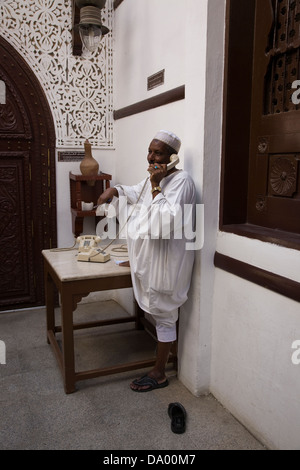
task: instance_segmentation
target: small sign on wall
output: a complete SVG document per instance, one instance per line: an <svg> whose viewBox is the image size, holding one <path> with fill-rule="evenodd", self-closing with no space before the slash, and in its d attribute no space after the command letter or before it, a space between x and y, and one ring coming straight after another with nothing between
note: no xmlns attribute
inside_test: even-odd
<svg viewBox="0 0 300 470"><path fill-rule="evenodd" d="M0 80L0 104L6 104L6 87L5 82Z"/></svg>
<svg viewBox="0 0 300 470"><path fill-rule="evenodd" d="M58 161L61 162L76 162L81 161L84 157L84 151L59 151L58 154Z"/></svg>
<svg viewBox="0 0 300 470"><path fill-rule="evenodd" d="M165 69L162 70L152 75L147 78L147 89L148 91L156 87L164 84Z"/></svg>

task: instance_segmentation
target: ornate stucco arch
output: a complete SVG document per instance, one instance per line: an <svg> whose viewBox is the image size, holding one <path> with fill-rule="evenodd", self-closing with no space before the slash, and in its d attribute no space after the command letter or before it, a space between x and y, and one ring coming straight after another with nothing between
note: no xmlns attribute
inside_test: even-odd
<svg viewBox="0 0 300 470"><path fill-rule="evenodd" d="M89 56L83 54L80 58L72 55L72 21L71 0L4 0L0 0L0 33L23 57L32 69L39 80L47 98L52 113L56 128L56 146L62 148L82 147L83 142L87 137L94 148L113 148L112 68L112 33L110 32L103 40L99 51ZM103 11L103 19L108 28L112 31L112 0L108 0L106 7Z"/></svg>

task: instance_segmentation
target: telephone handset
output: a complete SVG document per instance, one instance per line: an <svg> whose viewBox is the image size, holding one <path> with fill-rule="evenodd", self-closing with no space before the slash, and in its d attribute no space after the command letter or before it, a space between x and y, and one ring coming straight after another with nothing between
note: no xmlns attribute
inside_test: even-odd
<svg viewBox="0 0 300 470"><path fill-rule="evenodd" d="M179 163L179 156L176 154L172 154L170 157L170 162L167 166L167 171L168 171L174 167Z"/></svg>
<svg viewBox="0 0 300 470"><path fill-rule="evenodd" d="M85 235L77 237L77 243L79 243L77 260L80 261L102 262L106 262L110 259L110 255L99 248L96 248L101 239L99 236L91 235Z"/></svg>

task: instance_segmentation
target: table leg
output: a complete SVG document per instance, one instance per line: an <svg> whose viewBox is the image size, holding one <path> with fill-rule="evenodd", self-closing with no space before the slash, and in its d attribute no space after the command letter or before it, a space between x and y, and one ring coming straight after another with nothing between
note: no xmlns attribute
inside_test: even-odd
<svg viewBox="0 0 300 470"><path fill-rule="evenodd" d="M73 318L73 299L71 293L64 292L64 289L62 289L61 296L61 311L62 333L63 366L64 389L67 394L75 391L75 369L74 346Z"/></svg>
<svg viewBox="0 0 300 470"><path fill-rule="evenodd" d="M48 331L52 331L55 335L55 320L54 297L54 284L49 273L47 269L45 268L44 278L45 280L45 294L46 312L47 334L47 341L49 345L50 343L48 336Z"/></svg>

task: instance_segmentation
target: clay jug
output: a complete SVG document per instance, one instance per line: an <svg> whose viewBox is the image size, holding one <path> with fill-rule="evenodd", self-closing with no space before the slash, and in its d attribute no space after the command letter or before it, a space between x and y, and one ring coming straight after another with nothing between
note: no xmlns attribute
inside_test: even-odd
<svg viewBox="0 0 300 470"><path fill-rule="evenodd" d="M98 174L99 170L99 165L97 161L93 158L91 150L91 145L87 139L84 144L84 146L85 152L84 157L80 164L80 170L83 176L95 176ZM88 185L93 186L94 186L95 182L96 181L87 181Z"/></svg>

